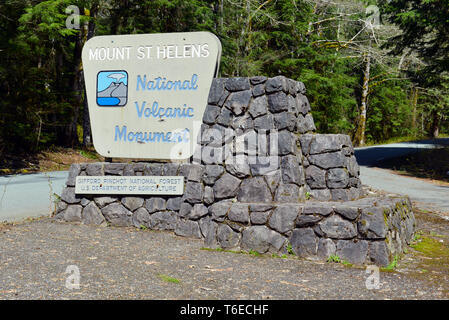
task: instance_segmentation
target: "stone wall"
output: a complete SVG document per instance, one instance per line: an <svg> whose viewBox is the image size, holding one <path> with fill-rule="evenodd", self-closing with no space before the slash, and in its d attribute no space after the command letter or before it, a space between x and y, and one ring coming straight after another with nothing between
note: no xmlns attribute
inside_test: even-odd
<svg viewBox="0 0 449 320"><path fill-rule="evenodd" d="M247 78L214 79L194 154L188 163L109 163L75 164L71 166L67 183L56 211L56 219L94 224L106 223L117 226L142 226L157 230L172 230L178 235L205 239L206 246L285 253L289 244L298 256L326 257L335 253L352 263L373 263L384 265L400 252L413 233L414 220L410 202L403 198L365 198L359 178L359 170L350 139L347 135L317 135L303 83L279 76L274 78L257 77ZM75 177L80 176L120 175L131 176L185 176L185 189L183 196L119 196L101 197L90 195L74 195Z"/></svg>

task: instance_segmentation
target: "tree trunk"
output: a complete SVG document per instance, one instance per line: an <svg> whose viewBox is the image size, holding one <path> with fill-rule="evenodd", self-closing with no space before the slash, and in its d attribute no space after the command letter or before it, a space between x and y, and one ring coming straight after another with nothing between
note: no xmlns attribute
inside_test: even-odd
<svg viewBox="0 0 449 320"><path fill-rule="evenodd" d="M416 122L417 118L417 110L418 92L418 88L414 87L412 87L412 95L411 100L413 109L412 112L412 125L413 135L416 136L417 132L417 126Z"/></svg>
<svg viewBox="0 0 449 320"><path fill-rule="evenodd" d="M83 109L83 137L82 146L87 147L92 146L93 142L90 122L89 111L86 92L85 83L86 82L82 81L83 90L84 94ZM91 19L88 24L87 29L85 40L86 41L93 37L95 32L95 28L96 26L94 20L96 17L98 9L98 3L94 3L91 8L89 12L90 12Z"/></svg>
<svg viewBox="0 0 449 320"><path fill-rule="evenodd" d="M365 145L366 120L367 116L367 104L369 89L370 70L371 64L371 55L369 50L365 55L365 68L363 76L363 82L361 99L360 112L357 125L357 130L354 139L354 146L361 146Z"/></svg>
<svg viewBox="0 0 449 320"><path fill-rule="evenodd" d="M432 127L432 138L438 138L439 134L440 122L440 118L441 118L438 112L438 110L434 110L432 113L433 118Z"/></svg>

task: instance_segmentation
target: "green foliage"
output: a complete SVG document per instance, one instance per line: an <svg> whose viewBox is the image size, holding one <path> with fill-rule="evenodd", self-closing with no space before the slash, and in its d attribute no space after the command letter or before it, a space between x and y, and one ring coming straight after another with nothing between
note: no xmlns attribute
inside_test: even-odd
<svg viewBox="0 0 449 320"><path fill-rule="evenodd" d="M328 257L327 262L341 263L339 262L341 262L341 258L337 255L332 255Z"/></svg>
<svg viewBox="0 0 449 320"><path fill-rule="evenodd" d="M357 127L363 76L363 54L368 36L355 39L361 44L356 51L351 47L356 42L348 43L364 26L366 5L383 1L347 1L317 3L306 0L173 0L113 1L85 0L41 0L27 1L5 0L0 3L0 85L0 151L33 152L52 145L75 146L79 143L77 128L86 120L83 116L84 97L81 78L81 49L89 34L94 35L203 31L210 31L220 38L223 48L220 70L220 77L265 75L270 77L280 75L304 82L318 132L354 134ZM390 0L382 8L382 21L397 24L402 33L389 29L382 39L392 38L393 55L387 59L373 39L372 43L373 57L367 106L367 119L366 134L369 142L378 142L407 135L448 133L449 80L445 75L449 68L447 49L448 42L447 0ZM416 51L428 66L413 62L403 64L408 71L392 73L402 56L409 49ZM80 8L80 29L67 29L65 7L74 5ZM414 106L411 98L412 88L419 88L416 102Z"/></svg>

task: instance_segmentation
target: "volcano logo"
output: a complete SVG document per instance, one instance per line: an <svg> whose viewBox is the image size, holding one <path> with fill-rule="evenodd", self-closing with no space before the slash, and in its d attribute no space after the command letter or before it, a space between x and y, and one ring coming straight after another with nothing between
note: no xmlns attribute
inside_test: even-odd
<svg viewBox="0 0 449 320"><path fill-rule="evenodd" d="M127 102L128 98L128 73L122 69L117 71L100 71L97 75L97 94L96 101L99 106L125 106Z"/></svg>

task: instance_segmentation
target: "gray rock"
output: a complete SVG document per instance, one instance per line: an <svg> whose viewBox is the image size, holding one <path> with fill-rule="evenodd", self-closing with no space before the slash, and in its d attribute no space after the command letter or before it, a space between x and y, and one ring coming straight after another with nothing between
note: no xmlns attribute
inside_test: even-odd
<svg viewBox="0 0 449 320"><path fill-rule="evenodd" d="M295 229L293 230L290 242L291 242L293 252L300 257L304 257L313 256L317 254L317 238L312 228L301 228L299 229Z"/></svg>
<svg viewBox="0 0 449 320"><path fill-rule="evenodd" d="M187 237L202 238L202 236L198 222L195 221L178 219L174 230L175 234L181 236Z"/></svg>
<svg viewBox="0 0 449 320"><path fill-rule="evenodd" d="M75 188L73 187L67 187L65 188L64 188L62 193L61 195L61 199L67 203L70 204L80 203L81 199L81 197L77 197L79 196L75 194Z"/></svg>
<svg viewBox="0 0 449 320"><path fill-rule="evenodd" d="M318 222L322 220L322 217L313 215L299 215L296 221L296 226L301 228L305 227L309 227L313 226Z"/></svg>
<svg viewBox="0 0 449 320"><path fill-rule="evenodd" d="M287 95L283 92L277 92L272 94L268 95L268 107L270 112L275 113L281 112L284 111L288 111L288 102Z"/></svg>
<svg viewBox="0 0 449 320"><path fill-rule="evenodd" d="M310 163L324 169L327 169L340 167L344 167L346 163L346 157L340 152L330 152L332 153L328 153L313 155L309 155L308 159Z"/></svg>
<svg viewBox="0 0 449 320"><path fill-rule="evenodd" d="M183 202L180 207L179 214L180 217L187 217L189 215L193 208L193 206L186 202Z"/></svg>
<svg viewBox="0 0 449 320"><path fill-rule="evenodd" d="M201 158L202 162L208 165L217 164L222 164L223 162L226 158L226 151L225 147L221 147L203 146L202 149L201 147L202 151Z"/></svg>
<svg viewBox="0 0 449 320"><path fill-rule="evenodd" d="M203 200L205 204L209 205L213 203L214 201L214 192L212 187L208 186L206 186L204 190L204 195Z"/></svg>
<svg viewBox="0 0 449 320"><path fill-rule="evenodd" d="M78 222L82 220L82 211L83 207L80 205L68 205L66 209L60 214L64 216L63 217L64 221L71 222Z"/></svg>
<svg viewBox="0 0 449 320"><path fill-rule="evenodd" d="M228 79L222 78L214 78L212 84L210 88L208 99L208 103L216 105L217 104L224 93L224 85L227 80Z"/></svg>
<svg viewBox="0 0 449 320"><path fill-rule="evenodd" d="M296 96L296 88L297 82L295 80L291 79L287 79L288 91L289 94L295 96Z"/></svg>
<svg viewBox="0 0 449 320"><path fill-rule="evenodd" d="M362 186L361 182L359 178L351 177L349 179L349 186L351 187L360 188Z"/></svg>
<svg viewBox="0 0 449 320"><path fill-rule="evenodd" d="M80 202L80 204L84 207L90 203L92 201L86 198L82 198Z"/></svg>
<svg viewBox="0 0 449 320"><path fill-rule="evenodd" d="M288 108L288 112L292 113L294 117L294 127L296 124L296 117L298 114L298 110L296 104L295 97L291 95L289 95L287 96Z"/></svg>
<svg viewBox="0 0 449 320"><path fill-rule="evenodd" d="M269 93L275 92L282 91L288 92L288 88L287 79L283 76L275 76L277 77L270 78L266 81L265 86L266 92Z"/></svg>
<svg viewBox="0 0 449 320"><path fill-rule="evenodd" d="M306 168L305 173L305 179L310 188L315 189L319 189L326 188L326 171L319 168L313 165L311 165Z"/></svg>
<svg viewBox="0 0 449 320"><path fill-rule="evenodd" d="M250 83L254 85L256 85L264 83L267 81L267 77L263 76L254 76L250 78Z"/></svg>
<svg viewBox="0 0 449 320"><path fill-rule="evenodd" d="M260 116L254 120L254 128L260 130L269 130L274 129L274 123L273 116L270 114L266 114L262 116Z"/></svg>
<svg viewBox="0 0 449 320"><path fill-rule="evenodd" d="M278 252L285 244L287 239L283 236L265 226L252 226L242 231L242 249L247 250L252 250L256 251L260 253L266 253L267 251Z"/></svg>
<svg viewBox="0 0 449 320"><path fill-rule="evenodd" d="M209 212L213 220L216 221L220 222L224 221L225 217L229 211L232 204L233 203L229 200L224 200L222 201L216 202L211 206L209 208Z"/></svg>
<svg viewBox="0 0 449 320"><path fill-rule="evenodd" d="M375 241L373 242L369 242L369 257L372 263L379 266L388 266L390 262L388 250L386 243L383 241Z"/></svg>
<svg viewBox="0 0 449 320"><path fill-rule="evenodd" d="M333 211L332 207L330 204L326 203L306 203L303 208L303 214L307 215L318 214L316 215L326 216L330 215Z"/></svg>
<svg viewBox="0 0 449 320"><path fill-rule="evenodd" d="M179 211L181 206L182 201L182 197L177 197L173 198L169 198L166 203L166 206L167 210L175 211Z"/></svg>
<svg viewBox="0 0 449 320"><path fill-rule="evenodd" d="M354 207L343 205L337 205L339 206L335 206L334 211L345 218L351 220L355 220L359 215L360 214L359 209L358 207Z"/></svg>
<svg viewBox="0 0 449 320"><path fill-rule="evenodd" d="M222 108L220 114L217 118L217 124L219 124L226 127L230 126L232 119L232 111L226 108Z"/></svg>
<svg viewBox="0 0 449 320"><path fill-rule="evenodd" d="M248 205L243 204L239 203L233 203L228 213L228 219L232 221L241 223L248 224L250 219L249 218Z"/></svg>
<svg viewBox="0 0 449 320"><path fill-rule="evenodd" d="M296 118L293 112L282 112L274 115L274 120L275 128L279 130L286 129L290 130L288 131L293 131L295 128L296 122Z"/></svg>
<svg viewBox="0 0 449 320"><path fill-rule="evenodd" d="M192 164L181 164L180 167L179 172L179 176L182 176L186 178L188 177Z"/></svg>
<svg viewBox="0 0 449 320"><path fill-rule="evenodd" d="M297 94L296 97L296 104L298 112L299 112L303 115L307 115L311 110L309 101L308 101L307 97L302 94Z"/></svg>
<svg viewBox="0 0 449 320"><path fill-rule="evenodd" d="M252 100L250 104L249 110L249 114L254 118L267 114L268 108L268 103L267 96L263 95Z"/></svg>
<svg viewBox="0 0 449 320"><path fill-rule="evenodd" d="M303 82L297 81L296 90L297 93L305 94L306 92L306 88Z"/></svg>
<svg viewBox="0 0 449 320"><path fill-rule="evenodd" d="M217 239L220 246L225 249L237 248L239 246L240 240L240 233L233 231L232 228L225 224L219 224L217 230Z"/></svg>
<svg viewBox="0 0 449 320"><path fill-rule="evenodd" d="M226 173L222 176L216 181L213 187L215 200L216 199L221 199L226 198L233 197L236 195L241 182L241 180L235 177L228 173Z"/></svg>
<svg viewBox="0 0 449 320"><path fill-rule="evenodd" d="M123 174L123 170L125 166L125 163L108 163L104 164L104 172L105 174L114 175L121 175Z"/></svg>
<svg viewBox="0 0 449 320"><path fill-rule="evenodd" d="M125 207L131 211L133 211L141 207L142 207L143 203L144 203L144 199L140 197L123 197L121 201L121 202Z"/></svg>
<svg viewBox="0 0 449 320"><path fill-rule="evenodd" d="M327 186L332 189L337 188L346 188L349 184L349 176L347 170L342 168L336 168L328 170L327 175Z"/></svg>
<svg viewBox="0 0 449 320"><path fill-rule="evenodd" d="M254 177L252 178L244 179L238 191L237 198L239 202L272 202L272 196L265 181L263 177Z"/></svg>
<svg viewBox="0 0 449 320"><path fill-rule="evenodd" d="M86 172L88 176L103 176L104 174L103 165L105 164L101 163L89 163L86 168Z"/></svg>
<svg viewBox="0 0 449 320"><path fill-rule="evenodd" d="M68 177L66 182L66 186L71 187L75 187L76 178L81 172L81 166L78 164L71 164L69 171Z"/></svg>
<svg viewBox="0 0 449 320"><path fill-rule="evenodd" d="M256 225L261 225L266 224L270 215L272 211L270 210L266 211L257 211L251 212L250 217L251 224Z"/></svg>
<svg viewBox="0 0 449 320"><path fill-rule="evenodd" d="M277 189L276 191L275 198L275 202L288 203L295 203L300 202L305 199L304 198L304 193L302 189L296 185L294 184L280 184Z"/></svg>
<svg viewBox="0 0 449 320"><path fill-rule="evenodd" d="M203 176L203 182L209 185L211 185L215 183L224 171L223 167L219 165L206 165L205 170Z"/></svg>
<svg viewBox="0 0 449 320"><path fill-rule="evenodd" d="M353 200L358 198L360 194L356 188L351 188L349 189L331 189L330 191L332 196L332 200L337 201L346 201Z"/></svg>
<svg viewBox="0 0 449 320"><path fill-rule="evenodd" d="M102 214L109 223L114 226L131 226L132 224L132 212L127 209L120 203L113 203L108 205L101 209Z"/></svg>
<svg viewBox="0 0 449 320"><path fill-rule="evenodd" d="M118 198L114 197L95 197L94 200L97 205L101 208L113 202L118 200Z"/></svg>
<svg viewBox="0 0 449 320"><path fill-rule="evenodd" d="M368 245L367 241L360 240L356 242L349 240L338 240L337 243L337 247L336 254L342 259L354 264L361 264L365 263L368 249Z"/></svg>
<svg viewBox="0 0 449 320"><path fill-rule="evenodd" d="M244 91L240 91L231 93L224 105L225 107L229 109L236 115L240 115L248 109L252 94L250 90L246 90Z"/></svg>
<svg viewBox="0 0 449 320"><path fill-rule="evenodd" d="M132 223L136 228L140 228L142 226L149 227L150 215L147 210L143 207L141 207L134 212L132 216Z"/></svg>
<svg viewBox="0 0 449 320"><path fill-rule="evenodd" d="M249 80L248 78L241 77L238 77L234 78L228 78L225 84L225 88L229 91L241 91L250 89L250 85Z"/></svg>
<svg viewBox="0 0 449 320"><path fill-rule="evenodd" d="M300 186L304 184L305 182L304 174L302 166L299 166L298 162L299 162L297 157L293 155L289 155L282 157L281 164L282 181L286 184L296 184Z"/></svg>
<svg viewBox="0 0 449 320"><path fill-rule="evenodd" d="M178 170L180 166L180 164L176 163L165 163L163 166L162 172L162 176L177 176Z"/></svg>
<svg viewBox="0 0 449 320"><path fill-rule="evenodd" d="M203 199L203 192L204 192L202 184L198 182L194 182L188 181L186 185L184 195L184 199L192 204L197 203L201 203Z"/></svg>
<svg viewBox="0 0 449 320"><path fill-rule="evenodd" d="M310 146L313 139L315 135L313 134L303 134L299 136L299 139L301 147L302 153L306 156L308 156L310 152Z"/></svg>
<svg viewBox="0 0 449 320"><path fill-rule="evenodd" d="M275 208L269 220L269 227L281 233L286 233L291 230L295 227L295 223L299 213L299 205L291 204L286 204L284 205L280 205Z"/></svg>
<svg viewBox="0 0 449 320"><path fill-rule="evenodd" d="M330 217L319 223L320 228L326 237L336 239L349 239L353 238L357 235L357 231L354 224L348 221L343 219L339 215L334 215Z"/></svg>
<svg viewBox="0 0 449 320"><path fill-rule="evenodd" d="M359 171L360 173L359 166L355 157L356 156L351 156L348 160L347 164L347 168L351 177L359 177Z"/></svg>
<svg viewBox="0 0 449 320"><path fill-rule="evenodd" d="M155 212L160 211L166 210L166 201L164 198L158 197L152 197L150 198L145 200L145 207L148 211L150 214Z"/></svg>
<svg viewBox="0 0 449 320"><path fill-rule="evenodd" d="M303 117L301 114L299 115L298 116L296 125L300 133L312 132L316 130L316 129L312 115L310 113Z"/></svg>
<svg viewBox="0 0 449 320"><path fill-rule="evenodd" d="M190 181L197 182L201 182L203 174L204 174L204 166L196 164L192 164L190 167L189 173L187 178L189 182Z"/></svg>
<svg viewBox="0 0 449 320"><path fill-rule="evenodd" d="M318 257L326 259L330 257L330 256L334 256L336 253L336 246L332 240L328 239L320 238L318 244L317 255Z"/></svg>
<svg viewBox="0 0 449 320"><path fill-rule="evenodd" d="M249 176L250 172L250 167L248 163L248 160L246 155L240 155L237 157L232 157L232 161L226 161L226 170L235 177L242 178Z"/></svg>
<svg viewBox="0 0 449 320"><path fill-rule="evenodd" d="M283 130L278 133L278 155L296 154L297 149L296 146L296 138L295 134L291 132L286 130Z"/></svg>
<svg viewBox="0 0 449 320"><path fill-rule="evenodd" d="M55 212L56 216L58 214L67 208L68 204L66 202L62 201L58 201L56 204L56 208Z"/></svg>
<svg viewBox="0 0 449 320"><path fill-rule="evenodd" d="M252 129L254 128L254 124L252 119L249 115L245 114L246 115L235 117L231 122L231 126L234 130L243 132L247 130Z"/></svg>
<svg viewBox="0 0 449 320"><path fill-rule="evenodd" d="M82 215L82 220L84 224L100 225L101 224L106 221L105 220L105 219L101 213L101 211L93 201L83 208Z"/></svg>
<svg viewBox="0 0 449 320"><path fill-rule="evenodd" d="M249 208L251 212L262 212L267 211L273 209L274 205L273 204L263 203L253 203L249 205Z"/></svg>
<svg viewBox="0 0 449 320"><path fill-rule="evenodd" d="M310 154L318 154L330 152L338 151L342 150L343 145L345 144L346 140L345 136L340 134L317 134L319 135L314 135L310 145Z"/></svg>
<svg viewBox="0 0 449 320"><path fill-rule="evenodd" d="M133 164L126 164L123 170L123 175L126 176L134 176L135 174L134 168Z"/></svg>
<svg viewBox="0 0 449 320"><path fill-rule="evenodd" d="M252 89L253 98L254 97L258 97L264 95L265 95L265 88L264 84L258 84L260 85L255 85Z"/></svg>
<svg viewBox="0 0 449 320"><path fill-rule="evenodd" d="M314 189L316 190L312 190L309 192L312 199L318 200L321 201L328 201L332 199L332 196L329 189Z"/></svg>
<svg viewBox="0 0 449 320"><path fill-rule="evenodd" d="M176 225L177 220L176 217L176 213L172 211L159 211L150 215L149 224L150 228L154 230L174 230Z"/></svg>
<svg viewBox="0 0 449 320"><path fill-rule="evenodd" d="M193 207L193 208L188 216L189 219L193 220L197 220L204 216L208 214L208 208L202 204L195 204Z"/></svg>
<svg viewBox="0 0 449 320"><path fill-rule="evenodd" d="M360 236L367 239L385 239L387 232L387 226L384 215L384 208L380 207L373 207L369 208L363 208L359 219L357 225Z"/></svg>
<svg viewBox="0 0 449 320"><path fill-rule="evenodd" d="M162 174L163 168L163 164L149 163L151 164L146 164L144 170L144 176L161 176Z"/></svg>
<svg viewBox="0 0 449 320"><path fill-rule="evenodd" d="M198 221L198 225L199 225L202 236L206 239L208 239L209 236L210 238L210 233L215 232L216 232L216 229L217 223L213 221L210 217L211 216L208 216L204 217Z"/></svg>
<svg viewBox="0 0 449 320"><path fill-rule="evenodd" d="M280 170L276 170L268 173L264 175L264 177L270 190L274 195L276 191L279 184L281 180L281 174Z"/></svg>

